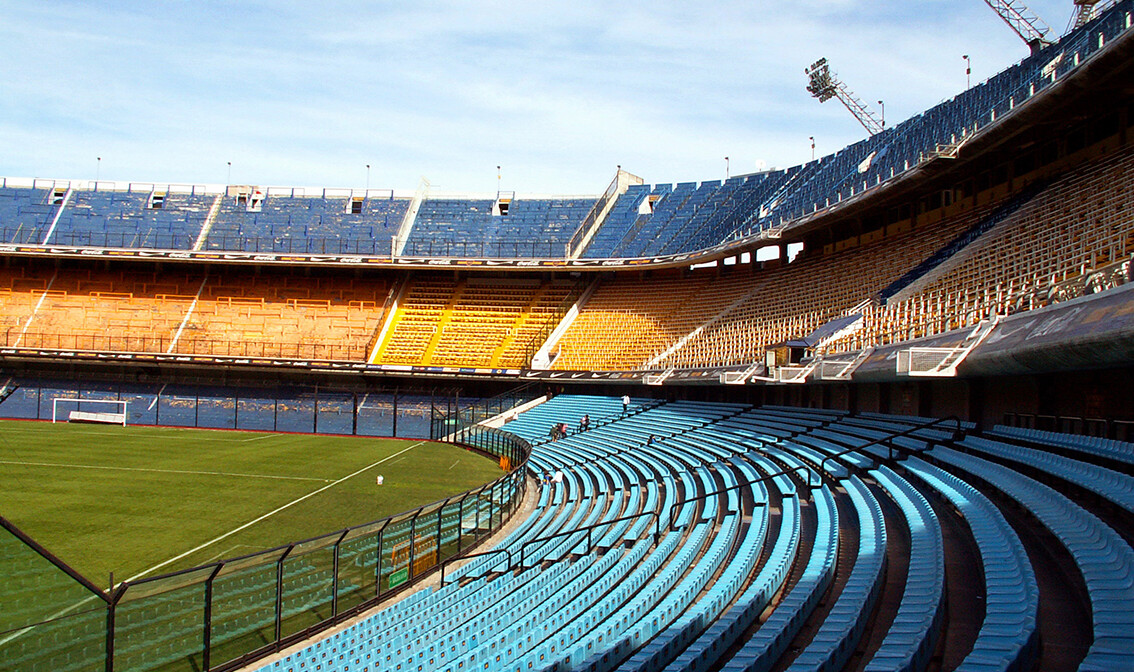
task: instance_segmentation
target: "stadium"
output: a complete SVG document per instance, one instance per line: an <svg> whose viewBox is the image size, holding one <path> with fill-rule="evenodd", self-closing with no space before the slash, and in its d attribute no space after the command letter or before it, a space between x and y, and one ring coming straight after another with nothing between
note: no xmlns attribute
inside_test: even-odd
<svg viewBox="0 0 1134 672"><path fill-rule="evenodd" d="M415 191L0 177L0 656L0 671L336 671L723 670L1134 670L1134 176L1134 0L1075 3L1075 21L1058 38L1019 2L988 2L1031 51L1022 61L905 120L887 125L822 59L805 68L808 93L855 116L866 138L798 165L691 182L650 184L621 165L595 196L444 192L423 181Z"/></svg>

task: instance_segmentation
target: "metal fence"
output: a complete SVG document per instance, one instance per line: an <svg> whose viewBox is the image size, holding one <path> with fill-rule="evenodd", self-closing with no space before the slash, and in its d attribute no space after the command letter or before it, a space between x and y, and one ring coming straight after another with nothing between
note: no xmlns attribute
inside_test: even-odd
<svg viewBox="0 0 1134 672"><path fill-rule="evenodd" d="M477 241L425 238L427 239L408 239L399 256L478 258L542 258L561 259L567 257L567 243L562 241L546 240L503 240Z"/></svg>
<svg viewBox="0 0 1134 672"><path fill-rule="evenodd" d="M354 390L315 386L263 387L216 386L192 384L105 383L84 380L33 379L11 379L5 388L5 398L0 401L0 418L50 420L53 416L53 399L71 399L69 410L102 411L102 406L86 405L85 401L128 401L127 424L228 429L414 438L430 438L431 412L437 403L452 405L456 395L453 388L424 388L396 387ZM474 403L477 399L467 399L465 405ZM0 382L7 376L0 370Z"/></svg>
<svg viewBox="0 0 1134 672"><path fill-rule="evenodd" d="M430 435L431 440L454 440L461 443L467 443L468 430L476 428L478 423L507 412L542 395L544 388L541 382L528 383L491 398L478 400L468 404L461 404L458 399L443 399L444 405L436 404L431 408Z"/></svg>
<svg viewBox="0 0 1134 672"><path fill-rule="evenodd" d="M10 327L0 331L0 347L30 350L49 350L128 354L184 355L219 357L244 357L262 359L294 359L306 361L338 361L364 364L368 353L366 344L346 344L231 338L178 337L143 333L73 332L46 332Z"/></svg>
<svg viewBox="0 0 1134 672"><path fill-rule="evenodd" d="M501 430L482 428L465 433L469 444L507 460L514 469L486 486L388 518L257 553L157 577L120 583L108 592L98 588L0 516L0 668L7 670L51 670L55 672L194 672L233 669L318 632L383 600L445 561L463 553L500 528L519 505L525 490L524 468L530 446L524 440Z"/></svg>
<svg viewBox="0 0 1134 672"><path fill-rule="evenodd" d="M389 238L296 236L264 237L223 234L211 234L205 242L202 251L235 251L260 253L311 254L345 254L369 256L386 256L390 254ZM172 232L152 228L130 232L76 231L54 231L46 244L73 247L114 248L168 250L194 250L197 241L196 234ZM0 241L15 244L43 244L49 226L45 223L37 227L20 228L0 227ZM201 222L194 222L193 227L200 229Z"/></svg>

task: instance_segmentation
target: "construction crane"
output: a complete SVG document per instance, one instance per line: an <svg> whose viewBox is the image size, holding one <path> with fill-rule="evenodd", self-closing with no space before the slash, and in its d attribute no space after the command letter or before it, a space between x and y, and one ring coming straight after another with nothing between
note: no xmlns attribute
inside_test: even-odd
<svg viewBox="0 0 1134 672"><path fill-rule="evenodd" d="M985 0L986 4L995 11L1030 48L1033 54L1052 44L1048 36L1051 32L1050 28L1020 0Z"/></svg>
<svg viewBox="0 0 1134 672"><path fill-rule="evenodd" d="M822 103L836 97L856 118L872 136L882 132L884 128L884 120L878 120L864 103L854 96L845 85L831 72L826 58L821 58L806 69L805 73L809 79L807 90Z"/></svg>

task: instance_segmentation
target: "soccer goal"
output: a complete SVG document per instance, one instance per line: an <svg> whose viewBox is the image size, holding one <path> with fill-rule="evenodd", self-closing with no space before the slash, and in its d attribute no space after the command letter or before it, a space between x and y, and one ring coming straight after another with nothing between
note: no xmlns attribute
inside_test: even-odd
<svg viewBox="0 0 1134 672"><path fill-rule="evenodd" d="M57 397L52 399L52 423L60 421L59 414L60 404L75 404L75 409L69 411L65 419L69 422L84 422L114 424L119 424L125 427L127 422L128 401L73 398L61 398ZM92 404L110 405L114 407L111 412L93 412L81 410L83 407Z"/></svg>

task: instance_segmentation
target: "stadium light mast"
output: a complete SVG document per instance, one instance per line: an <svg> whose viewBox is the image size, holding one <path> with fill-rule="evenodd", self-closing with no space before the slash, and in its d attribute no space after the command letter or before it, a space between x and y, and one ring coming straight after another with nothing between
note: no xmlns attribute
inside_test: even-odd
<svg viewBox="0 0 1134 672"><path fill-rule="evenodd" d="M1052 44L1051 40L1047 37L1051 30L1045 23L1020 0L985 0L986 4L995 11L1030 48L1033 54Z"/></svg>
<svg viewBox="0 0 1134 672"><path fill-rule="evenodd" d="M864 127L870 135L875 135L884 131L884 124L874 116L864 103L852 94L844 83L831 73L827 59L821 58L806 69L805 73L809 79L807 90L822 103L836 97L855 117Z"/></svg>

